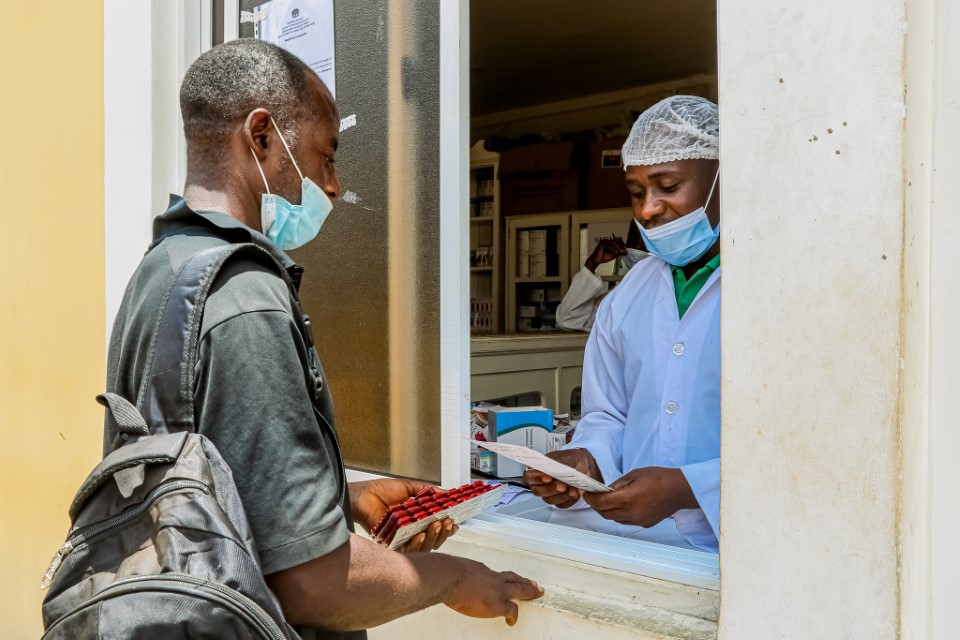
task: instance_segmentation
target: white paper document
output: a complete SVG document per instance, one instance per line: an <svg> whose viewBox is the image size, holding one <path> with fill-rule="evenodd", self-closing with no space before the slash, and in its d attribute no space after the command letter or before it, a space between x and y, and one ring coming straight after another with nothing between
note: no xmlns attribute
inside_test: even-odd
<svg viewBox="0 0 960 640"><path fill-rule="evenodd" d="M254 8L255 34L257 38L273 43L291 52L308 64L319 76L334 97L336 96L334 10L334 0L272 0Z"/></svg>
<svg viewBox="0 0 960 640"><path fill-rule="evenodd" d="M613 490L604 484L595 480L571 467L556 461L532 449L517 445L493 442L475 441L478 446L503 456L546 474L573 487L589 492L608 492Z"/></svg>

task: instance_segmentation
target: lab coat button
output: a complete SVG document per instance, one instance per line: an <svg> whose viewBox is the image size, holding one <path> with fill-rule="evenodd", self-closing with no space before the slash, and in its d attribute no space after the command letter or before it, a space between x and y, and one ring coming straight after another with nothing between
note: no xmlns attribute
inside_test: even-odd
<svg viewBox="0 0 960 640"><path fill-rule="evenodd" d="M668 401L664 406L666 413L671 414L675 414L679 409L679 405L674 401Z"/></svg>
<svg viewBox="0 0 960 640"><path fill-rule="evenodd" d="M672 349L673 353L677 356L682 356L685 352L685 345L682 343L678 343L673 345Z"/></svg>

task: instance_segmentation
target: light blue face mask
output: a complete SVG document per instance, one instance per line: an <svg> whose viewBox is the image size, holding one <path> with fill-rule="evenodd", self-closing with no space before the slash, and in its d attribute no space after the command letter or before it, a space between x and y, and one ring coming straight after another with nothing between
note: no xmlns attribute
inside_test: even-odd
<svg viewBox="0 0 960 640"><path fill-rule="evenodd" d="M716 229L711 226L705 208L712 197L719 174L719 170L715 177L705 204L696 210L669 223L647 230L637 222L648 252L671 265L681 267L699 259L710 249L719 237L719 224Z"/></svg>
<svg viewBox="0 0 960 640"><path fill-rule="evenodd" d="M301 180L301 204L295 205L278 195L271 194L263 171L255 152L251 149L266 190L261 199L261 231L280 248L284 250L296 249L308 243L316 237L333 207L331 200L314 182L302 174L280 130L272 118L270 118Z"/></svg>
<svg viewBox="0 0 960 640"><path fill-rule="evenodd" d="M640 261L650 256L650 254L641 250L627 247L626 250L626 254L619 257L620 265L618 272L619 275L624 275Z"/></svg>

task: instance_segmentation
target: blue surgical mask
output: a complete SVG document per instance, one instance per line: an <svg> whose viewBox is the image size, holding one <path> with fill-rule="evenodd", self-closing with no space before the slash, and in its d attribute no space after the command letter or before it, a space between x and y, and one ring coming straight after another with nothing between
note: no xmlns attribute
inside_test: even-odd
<svg viewBox="0 0 960 640"><path fill-rule="evenodd" d="M316 237L332 209L333 205L326 193L307 177L303 176L280 130L271 117L274 126L301 180L301 205L295 205L276 194L271 194L263 171L255 152L251 149L265 186L266 192L261 199L261 231L280 248L284 250L296 249L308 243Z"/></svg>
<svg viewBox="0 0 960 640"><path fill-rule="evenodd" d="M625 255L620 256L620 268L618 271L619 275L624 275L637 264L637 263L645 258L649 257L649 253L636 249L627 247Z"/></svg>
<svg viewBox="0 0 960 640"><path fill-rule="evenodd" d="M679 267L684 266L701 258L713 245L719 237L719 225L714 229L710 223L705 208L712 197L719 173L717 172L706 203L696 210L669 223L647 230L637 223L644 240L647 251L671 265Z"/></svg>

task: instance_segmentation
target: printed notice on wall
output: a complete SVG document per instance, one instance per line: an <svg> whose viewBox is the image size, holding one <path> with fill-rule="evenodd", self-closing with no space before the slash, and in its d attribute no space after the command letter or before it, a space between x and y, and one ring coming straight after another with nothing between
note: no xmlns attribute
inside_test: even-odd
<svg viewBox="0 0 960 640"><path fill-rule="evenodd" d="M334 0L273 0L254 8L255 37L282 47L302 59L317 73L335 97L335 65Z"/></svg>

